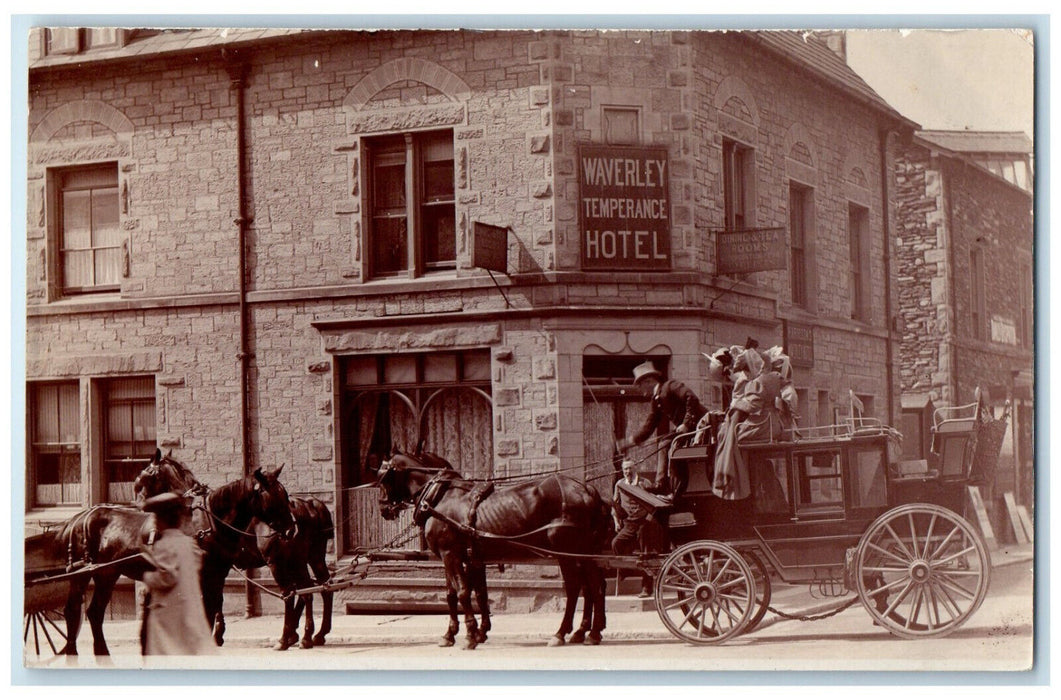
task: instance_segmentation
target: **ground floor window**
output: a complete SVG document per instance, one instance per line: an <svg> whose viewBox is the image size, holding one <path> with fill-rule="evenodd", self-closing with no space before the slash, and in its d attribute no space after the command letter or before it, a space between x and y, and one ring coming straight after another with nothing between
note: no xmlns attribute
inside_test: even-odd
<svg viewBox="0 0 1061 700"><path fill-rule="evenodd" d="M31 507L74 506L88 505L102 501L112 503L132 502L132 486L136 477L149 462L157 443L155 381L153 375L88 381L30 382L27 388L28 409L27 504ZM100 484L89 492L88 483ZM82 388L89 393L82 402Z"/></svg>
<svg viewBox="0 0 1061 700"><path fill-rule="evenodd" d="M38 507L64 505L78 505L82 503L81 442L79 398L79 382L71 381L56 383L31 383L28 393L30 437L28 487L28 505Z"/></svg>
<svg viewBox="0 0 1061 700"><path fill-rule="evenodd" d="M104 422L104 481L106 485L106 501L118 503L131 502L133 497L133 483L136 477L149 463L156 448L156 413L154 377L141 377L105 380L101 387L105 409Z"/></svg>

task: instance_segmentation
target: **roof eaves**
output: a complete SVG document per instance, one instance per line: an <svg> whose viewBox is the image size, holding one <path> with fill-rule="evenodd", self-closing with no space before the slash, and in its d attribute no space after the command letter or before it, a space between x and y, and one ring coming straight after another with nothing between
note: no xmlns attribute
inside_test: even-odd
<svg viewBox="0 0 1061 700"><path fill-rule="evenodd" d="M864 86L862 90L857 90L838 77L839 74L781 47L777 42L766 39L763 35L779 33L766 30L741 32L741 34L764 49L812 75L836 89L844 93L877 112L896 122L899 127L909 131L920 130L920 125L900 113L878 94L851 68L837 56L828 47L822 46L820 51L827 52L835 59L835 69L845 71L855 78ZM799 33L792 30L786 30L790 34Z"/></svg>

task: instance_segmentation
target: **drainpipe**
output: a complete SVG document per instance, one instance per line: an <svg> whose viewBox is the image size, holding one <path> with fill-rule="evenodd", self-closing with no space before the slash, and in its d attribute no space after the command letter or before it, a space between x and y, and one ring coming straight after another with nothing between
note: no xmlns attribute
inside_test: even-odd
<svg viewBox="0 0 1061 700"><path fill-rule="evenodd" d="M245 103L246 78L250 68L238 51L222 49L222 54L229 77L236 110L236 149L238 213L234 222L238 228L238 285L239 307L239 348L237 356L240 364L240 419L242 472L245 476L251 474L253 467L250 449L249 407L249 382L251 354L249 347L247 291L247 235L252 219L248 213L247 198ZM255 617L261 615L261 602L258 588L249 579L246 583L246 616ZM254 570L247 570L248 579L254 578Z"/></svg>
<svg viewBox="0 0 1061 700"><path fill-rule="evenodd" d="M887 425L896 426L894 406L894 363L893 332L894 328L891 274L891 220L892 210L890 198L891 190L892 163L889 153L889 141L895 136L895 132L885 128L880 131L880 148L882 187L882 222L885 299L886 333L886 362L887 402Z"/></svg>

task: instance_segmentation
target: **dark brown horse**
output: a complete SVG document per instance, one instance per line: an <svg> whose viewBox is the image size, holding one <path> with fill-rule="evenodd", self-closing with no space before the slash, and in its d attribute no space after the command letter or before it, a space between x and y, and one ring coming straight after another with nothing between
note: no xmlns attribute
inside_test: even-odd
<svg viewBox="0 0 1061 700"><path fill-rule="evenodd" d="M81 623L81 613L88 584L94 584L93 596L85 614L92 630L94 655L109 655L103 632L104 614L118 578L123 575L139 580L150 567L138 556L152 523L152 517L138 509L130 506L100 505L81 511L52 534L53 539L49 546L55 556L62 556L67 571L86 570L85 575L72 577L64 613L67 629L67 642L61 653L77 655L76 642ZM286 492L278 480L279 470L266 473L259 470L252 475L229 483L211 492L199 510L197 519L215 541L226 541L227 533L245 530L255 517L279 531L289 531L293 525ZM205 593L209 574L211 582L221 567L216 561L211 561L210 548L204 547L205 556L201 582Z"/></svg>
<svg viewBox="0 0 1061 700"><path fill-rule="evenodd" d="M583 622L568 642L598 644L605 625L604 576L593 556L604 551L611 516L595 489L561 474L504 486L464 479L441 457L424 453L415 457L398 453L382 464L379 471L380 509L384 519L394 519L403 508L415 507L414 520L423 527L425 541L444 564L450 622L440 644L450 647L459 628L458 603L465 613L466 648L472 649L485 639L490 626L485 573L486 560L553 556L558 562L564 582L566 602L562 623L549 645L561 645L572 631L574 614L579 594L584 596ZM483 623L477 624L471 599L475 593Z"/></svg>
<svg viewBox="0 0 1061 700"><path fill-rule="evenodd" d="M326 635L330 632L334 592L328 590L321 593L323 605L321 628L316 634L313 616L312 595L294 596L292 592L325 583L330 577L326 556L328 543L335 535L332 514L323 502L315 498L290 497L289 501L295 524L295 534L289 537L280 536L274 529L260 522L253 524L249 530L255 534L243 538L235 564L242 569L268 566L277 584L284 592L285 616L282 634L275 648L283 651L298 642L303 649L325 644ZM205 488L184 465L170 455L163 456L159 450L134 482L135 499L141 500L167 491L192 496L203 492ZM301 642L296 630L304 608L306 612L306 624Z"/></svg>

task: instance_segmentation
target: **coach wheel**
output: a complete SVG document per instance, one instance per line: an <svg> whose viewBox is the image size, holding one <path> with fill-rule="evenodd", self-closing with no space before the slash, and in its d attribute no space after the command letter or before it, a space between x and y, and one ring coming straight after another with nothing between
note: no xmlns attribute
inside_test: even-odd
<svg viewBox="0 0 1061 700"><path fill-rule="evenodd" d="M710 541L697 541L685 545L674 551L664 562L656 578L655 589L655 601L658 613L664 625L676 637L695 644L718 644L741 632L752 617L756 608L756 591L753 571L739 553L731 547L722 543Z"/></svg>
<svg viewBox="0 0 1061 700"><path fill-rule="evenodd" d="M947 509L932 504L909 504L886 512L873 523L862 537L855 554L856 587L860 601L876 622L898 636L906 638L920 638L945 635L960 627L982 604L988 588L991 560L982 538L964 519Z"/></svg>

